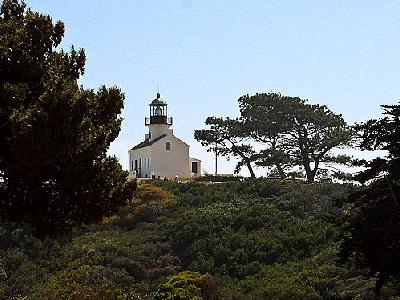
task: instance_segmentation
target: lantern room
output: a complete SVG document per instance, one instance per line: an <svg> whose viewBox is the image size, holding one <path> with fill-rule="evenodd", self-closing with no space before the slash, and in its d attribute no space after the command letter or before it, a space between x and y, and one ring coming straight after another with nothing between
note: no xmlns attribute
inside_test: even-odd
<svg viewBox="0 0 400 300"><path fill-rule="evenodd" d="M157 97L149 104L150 110L150 118L145 118L145 125L157 124L161 124L172 125L172 117L168 118L167 109L167 103L160 97L160 93L157 93Z"/></svg>

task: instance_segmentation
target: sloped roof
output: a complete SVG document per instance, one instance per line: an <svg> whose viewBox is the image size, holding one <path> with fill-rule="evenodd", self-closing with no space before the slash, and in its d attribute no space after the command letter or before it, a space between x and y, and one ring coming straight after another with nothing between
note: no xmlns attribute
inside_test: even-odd
<svg viewBox="0 0 400 300"><path fill-rule="evenodd" d="M151 141L148 139L142 142L130 149L130 150L134 150L142 148L153 145L153 144L157 142L167 136L164 134Z"/></svg>
<svg viewBox="0 0 400 300"><path fill-rule="evenodd" d="M155 105L160 106L167 106L166 102L160 98L156 98L158 99L154 99L151 103L150 105L153 106Z"/></svg>
<svg viewBox="0 0 400 300"><path fill-rule="evenodd" d="M158 106L167 106L167 103L160 97L160 93L158 91L156 99L153 100L150 105L151 106L157 105Z"/></svg>

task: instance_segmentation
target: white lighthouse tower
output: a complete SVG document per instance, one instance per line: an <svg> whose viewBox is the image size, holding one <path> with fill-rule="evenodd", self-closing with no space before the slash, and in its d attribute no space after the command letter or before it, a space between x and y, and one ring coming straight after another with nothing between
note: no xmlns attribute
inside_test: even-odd
<svg viewBox="0 0 400 300"><path fill-rule="evenodd" d="M157 97L149 104L150 110L150 117L145 119L145 125L149 127L149 135L150 141L155 139L165 134L172 133L172 129L169 128L173 123L172 117L168 117L168 106L166 102L160 97L160 93L157 93Z"/></svg>
<svg viewBox="0 0 400 300"><path fill-rule="evenodd" d="M161 97L159 92L156 97L149 105L150 109L149 116L145 118L145 125L149 128L149 132L145 136L145 140L129 150L129 156L130 176L140 178L149 178L153 177L160 178L174 178L177 176L180 178L187 178L200 176L201 172L201 161L197 159L189 157L189 145L173 135L173 131L170 127L173 123L172 117L168 117L168 105Z"/></svg>

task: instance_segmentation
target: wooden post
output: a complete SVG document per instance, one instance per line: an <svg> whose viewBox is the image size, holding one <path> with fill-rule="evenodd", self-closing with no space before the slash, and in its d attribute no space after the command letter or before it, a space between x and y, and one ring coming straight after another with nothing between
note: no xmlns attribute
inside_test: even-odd
<svg viewBox="0 0 400 300"><path fill-rule="evenodd" d="M218 157L217 144L215 146L215 175L216 177L218 173L217 168L218 170L218 160L217 162Z"/></svg>

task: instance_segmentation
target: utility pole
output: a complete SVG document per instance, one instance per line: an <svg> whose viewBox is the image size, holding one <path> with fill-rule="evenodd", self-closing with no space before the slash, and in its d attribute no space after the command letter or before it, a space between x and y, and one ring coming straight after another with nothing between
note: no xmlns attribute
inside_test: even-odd
<svg viewBox="0 0 400 300"><path fill-rule="evenodd" d="M217 142L215 145L215 175L216 177L218 173L217 168L218 170L218 157Z"/></svg>

